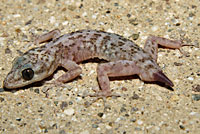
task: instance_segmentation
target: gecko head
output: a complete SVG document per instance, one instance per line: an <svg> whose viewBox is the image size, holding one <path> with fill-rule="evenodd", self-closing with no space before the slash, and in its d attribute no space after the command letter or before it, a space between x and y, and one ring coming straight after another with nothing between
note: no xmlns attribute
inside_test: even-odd
<svg viewBox="0 0 200 134"><path fill-rule="evenodd" d="M141 71L139 76L142 80L147 81L152 81L150 82L154 81L157 81L165 84L166 85L171 87L174 86L174 85L170 79L163 73L157 64L151 65L151 64L147 66L149 67L145 67L145 69Z"/></svg>
<svg viewBox="0 0 200 134"><path fill-rule="evenodd" d="M18 88L23 87L30 84L41 80L47 77L51 74L52 74L55 69L53 71L51 64L51 62L47 62L44 55L43 55L44 57L35 53L35 50L33 54L30 50L28 53L26 53L20 57L18 57L14 59L11 71L10 71L5 79L3 84L5 88L10 89L14 88Z"/></svg>

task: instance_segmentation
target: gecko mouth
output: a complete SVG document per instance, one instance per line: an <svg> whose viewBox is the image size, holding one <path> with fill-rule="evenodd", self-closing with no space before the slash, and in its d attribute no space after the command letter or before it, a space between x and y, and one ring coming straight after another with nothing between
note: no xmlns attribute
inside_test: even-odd
<svg viewBox="0 0 200 134"><path fill-rule="evenodd" d="M153 74L153 76L155 81L158 81L163 83L168 86L173 87L174 85L172 82L162 71L159 71Z"/></svg>

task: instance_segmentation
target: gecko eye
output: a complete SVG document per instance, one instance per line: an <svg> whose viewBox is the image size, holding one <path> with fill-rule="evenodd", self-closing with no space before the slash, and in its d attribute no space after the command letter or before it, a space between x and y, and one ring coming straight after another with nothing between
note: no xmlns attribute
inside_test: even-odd
<svg viewBox="0 0 200 134"><path fill-rule="evenodd" d="M28 68L22 71L22 73L23 79L27 80L31 80L32 79L34 75L34 71L30 68Z"/></svg>

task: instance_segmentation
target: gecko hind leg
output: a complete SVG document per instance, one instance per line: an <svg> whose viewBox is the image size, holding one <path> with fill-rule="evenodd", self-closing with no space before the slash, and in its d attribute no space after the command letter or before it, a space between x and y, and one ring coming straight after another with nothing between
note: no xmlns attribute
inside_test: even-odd
<svg viewBox="0 0 200 134"><path fill-rule="evenodd" d="M41 35L35 39L34 44L38 45L39 44L44 43L42 42L47 42L52 39L53 40L54 40L59 37L61 33L59 29L55 29L51 31L42 35Z"/></svg>
<svg viewBox="0 0 200 134"><path fill-rule="evenodd" d="M147 52L152 56L155 61L157 61L158 45L160 45L164 47L173 49L177 49L184 55L186 55L186 53L184 53L181 49L181 47L186 46L195 46L193 45L184 44L180 41L176 40L170 40L165 38L154 36L152 36L152 35L148 37L145 44L144 49Z"/></svg>
<svg viewBox="0 0 200 134"><path fill-rule="evenodd" d="M139 74L139 69L136 65L134 61L122 60L120 60L115 62L111 62L100 64L97 68L97 74L99 85L101 89L102 90L97 91L97 89L94 94L87 95L93 97L97 97L97 99L101 99L105 100L105 98L114 96L116 97L120 97L121 95L114 93L110 90L110 84L109 77L124 76L128 76L136 74Z"/></svg>

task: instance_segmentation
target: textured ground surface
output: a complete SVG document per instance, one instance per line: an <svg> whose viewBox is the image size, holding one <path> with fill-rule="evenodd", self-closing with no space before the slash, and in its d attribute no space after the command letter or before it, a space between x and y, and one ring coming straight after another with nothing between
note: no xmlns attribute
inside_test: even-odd
<svg viewBox="0 0 200 134"><path fill-rule="evenodd" d="M197 134L200 130L200 51L199 47L200 37L200 4L199 0L190 0L185 1L177 0L126 0L122 1L110 0L101 0L97 1L87 0L5 0L1 0L0 9L0 86L3 86L2 82L11 68L12 60L21 53L36 46L30 42L36 36L56 28L59 28L63 34L82 29L93 29L102 30L119 34L134 41L143 48L146 37L151 34L173 39L181 39L186 43L195 45L198 47L185 47L181 49L190 54L184 57L178 50L159 49L158 62L166 74L175 83L174 92L156 84L148 84L143 82L137 78L111 81L111 87L114 92L122 94L122 97L116 98L108 98L104 107L102 99L86 108L88 102L91 102L93 98L89 97L82 97L85 92L93 93L92 87L98 86L96 78L96 68L98 63L87 62L81 65L83 72L80 78L76 79L71 82L67 83L65 88L46 85L31 86L31 87L10 92L0 88L0 133L10 134L25 133L49 133L68 134L72 133L89 134L97 134L104 133L108 134L117 133L123 134L138 133L188 133ZM54 79L64 72L61 69L54 74ZM51 88L48 93L44 93L47 88Z"/></svg>

